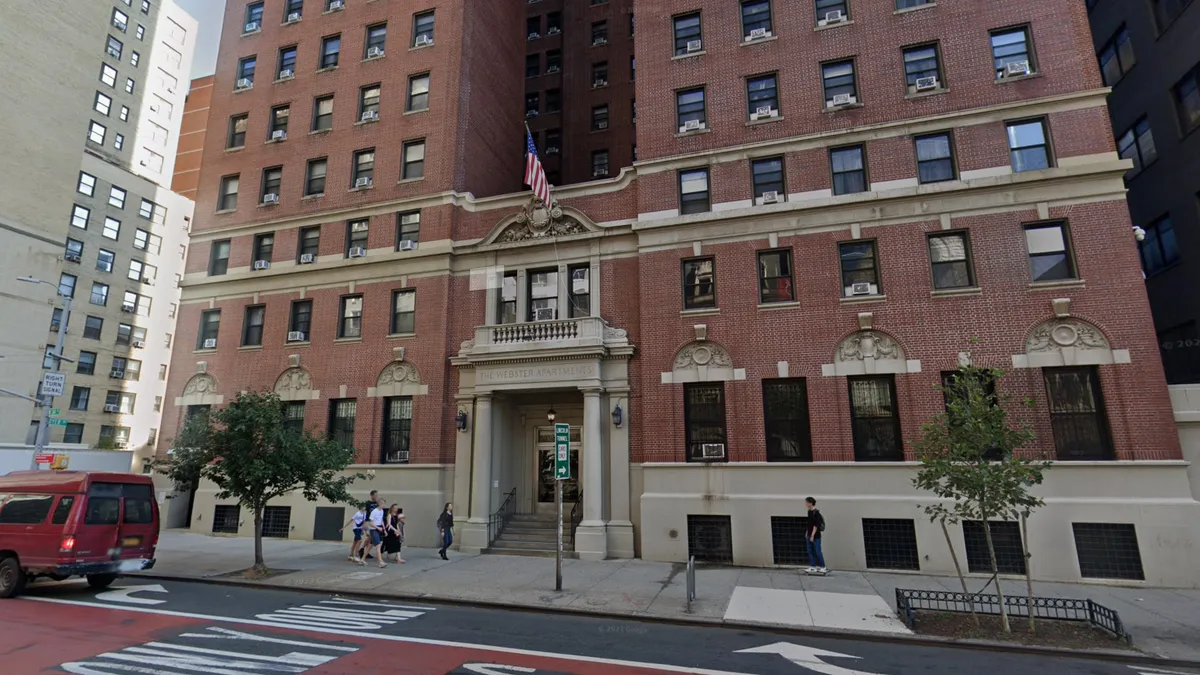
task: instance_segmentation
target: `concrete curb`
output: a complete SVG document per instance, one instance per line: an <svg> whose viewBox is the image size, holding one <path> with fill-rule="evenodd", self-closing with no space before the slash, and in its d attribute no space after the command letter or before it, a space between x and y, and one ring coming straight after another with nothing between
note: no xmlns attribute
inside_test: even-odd
<svg viewBox="0 0 1200 675"><path fill-rule="evenodd" d="M347 597L380 598L427 602L451 606L493 609L508 611L533 612L590 618L603 618L694 627L699 626L749 629L785 636L801 636L843 640L850 639L877 643L989 651L1049 657L1095 660L1163 667L1200 668L1200 661L1183 660L1115 650L1075 650L1062 648L1022 645L980 640L966 640L925 636L889 634L862 631L784 626L774 624L689 616L670 617L654 615L619 613L597 609L504 603L490 600L473 600L439 597L431 594L391 592L385 593L353 592L322 586L286 586L265 582L229 578L176 576L152 572L131 574L125 577L226 586L239 586L261 590L288 591L312 594L333 594Z"/></svg>

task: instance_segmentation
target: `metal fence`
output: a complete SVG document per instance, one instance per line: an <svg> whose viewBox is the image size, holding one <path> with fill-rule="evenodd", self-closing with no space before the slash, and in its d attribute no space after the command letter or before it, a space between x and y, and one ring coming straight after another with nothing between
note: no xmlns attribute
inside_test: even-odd
<svg viewBox="0 0 1200 675"><path fill-rule="evenodd" d="M896 589L896 606L901 619L911 628L915 628L917 610L961 613L974 612L986 615L1000 615L1000 596L993 594L965 594L960 592ZM1032 610L1034 618L1084 622L1103 629L1132 644L1132 637L1125 629L1117 612L1087 599L1049 598L1035 596L1032 600ZM1023 595L1005 596L1004 604L1010 617L1029 617L1031 609L1030 599Z"/></svg>

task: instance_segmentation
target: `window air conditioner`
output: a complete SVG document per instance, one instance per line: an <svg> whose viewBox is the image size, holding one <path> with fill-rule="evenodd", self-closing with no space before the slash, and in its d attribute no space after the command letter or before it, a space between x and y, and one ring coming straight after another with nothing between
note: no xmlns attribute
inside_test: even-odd
<svg viewBox="0 0 1200 675"><path fill-rule="evenodd" d="M119 405L115 404L104 404L104 413L119 413Z"/></svg>
<svg viewBox="0 0 1200 675"><path fill-rule="evenodd" d="M869 295L873 294L872 288L872 284L865 282L857 282L850 285L850 295L854 296L865 295Z"/></svg>
<svg viewBox="0 0 1200 675"><path fill-rule="evenodd" d="M367 253L366 249L362 247L351 247L348 252L348 257L351 258L365 257Z"/></svg>
<svg viewBox="0 0 1200 675"><path fill-rule="evenodd" d="M598 46L603 45L608 43L607 38L600 37L602 38L597 38L593 40L592 46Z"/></svg>
<svg viewBox="0 0 1200 675"><path fill-rule="evenodd" d="M699 120L687 120L679 129L681 133L700 130L704 128L704 123Z"/></svg>
<svg viewBox="0 0 1200 675"><path fill-rule="evenodd" d="M256 260L253 264L253 269L257 271L262 270L266 270L270 268L270 261L266 260Z"/></svg>
<svg viewBox="0 0 1200 675"><path fill-rule="evenodd" d="M148 286L152 286L155 280L154 277L149 276L145 276L141 279L141 283Z"/></svg>
<svg viewBox="0 0 1200 675"><path fill-rule="evenodd" d="M241 78L237 80L236 87L238 89L246 89L251 88L253 84L251 80L247 78Z"/></svg>
<svg viewBox="0 0 1200 675"><path fill-rule="evenodd" d="M758 28L750 31L744 40L748 41L762 39L770 36L771 34L766 28Z"/></svg>
<svg viewBox="0 0 1200 675"><path fill-rule="evenodd" d="M315 260L315 255L310 253L300 254L299 264L312 264Z"/></svg>
<svg viewBox="0 0 1200 675"><path fill-rule="evenodd" d="M546 71L547 74L552 74L559 73L562 69L558 66L549 66Z"/></svg>
<svg viewBox="0 0 1200 675"><path fill-rule="evenodd" d="M593 81L593 88L598 88L607 86L608 84L607 80L600 79Z"/></svg>
<svg viewBox="0 0 1200 675"><path fill-rule="evenodd" d="M305 333L300 331L290 331L287 335L287 340L290 342L301 342L305 341Z"/></svg>
<svg viewBox="0 0 1200 675"><path fill-rule="evenodd" d="M1030 61L1024 60L1022 61L1015 61L1007 63L1005 66L1004 76L1008 77L1028 75L1031 73Z"/></svg>
<svg viewBox="0 0 1200 675"><path fill-rule="evenodd" d="M551 307L543 307L534 309L534 321L549 321L555 319L555 309Z"/></svg>
<svg viewBox="0 0 1200 675"><path fill-rule="evenodd" d="M249 22L244 25L244 33L249 33L256 32L260 30L260 24L257 22Z"/></svg>
<svg viewBox="0 0 1200 675"><path fill-rule="evenodd" d="M284 68L279 73L278 79L289 79L294 77L294 73L293 69L289 68Z"/></svg>
<svg viewBox="0 0 1200 675"><path fill-rule="evenodd" d="M608 171L605 169L593 169L593 177L602 177L607 175Z"/></svg>
<svg viewBox="0 0 1200 675"><path fill-rule="evenodd" d="M700 445L700 458L706 460L714 459L715 460L724 459L726 450L724 443L706 443Z"/></svg>
<svg viewBox="0 0 1200 675"><path fill-rule="evenodd" d="M205 349L215 349L217 345L217 340L214 338L204 339L202 347Z"/></svg>
<svg viewBox="0 0 1200 675"><path fill-rule="evenodd" d="M922 77L915 80L915 87L916 91L924 91L937 89L939 84L936 77Z"/></svg>
<svg viewBox="0 0 1200 675"><path fill-rule="evenodd" d="M127 313L136 313L136 306L127 304L123 304L120 311Z"/></svg>
<svg viewBox="0 0 1200 675"><path fill-rule="evenodd" d="M397 250L400 251L412 251L417 249L417 242L412 240L403 240L398 243Z"/></svg>
<svg viewBox="0 0 1200 675"><path fill-rule="evenodd" d="M526 118L530 118L538 116L539 112L536 110L527 110L526 113Z"/></svg>
<svg viewBox="0 0 1200 675"><path fill-rule="evenodd" d="M275 141L280 140L285 140L287 137L287 131L282 129L278 129L273 131L271 136L271 140Z"/></svg>
<svg viewBox="0 0 1200 675"><path fill-rule="evenodd" d="M364 122L373 121L378 121L379 117L379 113L373 110L369 110L363 112L361 116L360 121Z"/></svg>
<svg viewBox="0 0 1200 675"><path fill-rule="evenodd" d="M533 40L538 39L541 37L539 32L530 32L527 36L527 40Z"/></svg>
<svg viewBox="0 0 1200 675"><path fill-rule="evenodd" d="M367 58L375 58L384 56L385 52L383 48L376 46L372 46L367 51Z"/></svg>
<svg viewBox="0 0 1200 675"><path fill-rule="evenodd" d="M339 10L344 9L344 0L332 0L329 5L328 11L335 11Z"/></svg>
<svg viewBox="0 0 1200 675"><path fill-rule="evenodd" d="M114 48L111 47L107 48L107 53L115 58L120 58L120 52Z"/></svg>
<svg viewBox="0 0 1200 675"><path fill-rule="evenodd" d="M686 52L689 53L697 52L702 50L702 40L693 40L686 43Z"/></svg>
<svg viewBox="0 0 1200 675"><path fill-rule="evenodd" d="M609 128L608 127L609 123L606 121L600 121L596 123L596 128L601 130Z"/></svg>
<svg viewBox="0 0 1200 675"><path fill-rule="evenodd" d="M125 375L125 370L113 369L110 373L110 378L115 379L124 379Z"/></svg>
<svg viewBox="0 0 1200 675"><path fill-rule="evenodd" d="M145 341L135 340L131 344L132 348L141 349L145 348Z"/></svg>
<svg viewBox="0 0 1200 675"><path fill-rule="evenodd" d="M548 146L546 149L546 155L556 155L560 154L560 149L556 146Z"/></svg>
<svg viewBox="0 0 1200 675"><path fill-rule="evenodd" d="M287 15L287 23L293 23L301 20L301 12L294 12Z"/></svg>
<svg viewBox="0 0 1200 675"><path fill-rule="evenodd" d="M771 204L778 203L779 199L778 191L771 190L773 191L764 191L761 196L761 204Z"/></svg>
<svg viewBox="0 0 1200 675"><path fill-rule="evenodd" d="M422 35L417 37L414 43L416 47L432 45L433 41L432 37L426 35Z"/></svg>
<svg viewBox="0 0 1200 675"><path fill-rule="evenodd" d="M273 205L279 203L279 195L274 193L270 193L263 195L262 203L265 205Z"/></svg>
<svg viewBox="0 0 1200 675"><path fill-rule="evenodd" d="M557 35L557 34L561 33L561 29L557 27L550 27L547 31L547 35Z"/></svg>
<svg viewBox="0 0 1200 675"><path fill-rule="evenodd" d="M769 118L777 117L778 113L777 109L767 106L759 106L750 116L751 121Z"/></svg>
<svg viewBox="0 0 1200 675"><path fill-rule="evenodd" d="M71 253L67 253L64 255L64 259L69 262L77 263L81 263L81 257L79 254Z"/></svg>
<svg viewBox="0 0 1200 675"><path fill-rule="evenodd" d="M356 179L355 184L355 188L361 188L369 186L372 184L372 178L364 176Z"/></svg>
<svg viewBox="0 0 1200 675"><path fill-rule="evenodd" d="M50 332L59 332L61 326L60 322L51 322L50 327Z"/></svg>
<svg viewBox="0 0 1200 675"><path fill-rule="evenodd" d="M825 13L824 18L818 21L818 26L823 26L840 23L847 21L847 16L841 9Z"/></svg>
<svg viewBox="0 0 1200 675"><path fill-rule="evenodd" d="M854 96L850 94L837 94L828 102L827 107L835 107L853 104L857 101Z"/></svg>

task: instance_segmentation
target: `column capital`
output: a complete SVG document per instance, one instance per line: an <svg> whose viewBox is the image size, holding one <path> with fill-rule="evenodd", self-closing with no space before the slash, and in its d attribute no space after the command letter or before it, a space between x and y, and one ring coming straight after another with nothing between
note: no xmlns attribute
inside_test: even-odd
<svg viewBox="0 0 1200 675"><path fill-rule="evenodd" d="M580 388L580 390L585 397L598 397L605 391L602 388L590 387L587 388Z"/></svg>
<svg viewBox="0 0 1200 675"><path fill-rule="evenodd" d="M475 394L475 399L481 402L491 402L493 396L492 392L480 392Z"/></svg>

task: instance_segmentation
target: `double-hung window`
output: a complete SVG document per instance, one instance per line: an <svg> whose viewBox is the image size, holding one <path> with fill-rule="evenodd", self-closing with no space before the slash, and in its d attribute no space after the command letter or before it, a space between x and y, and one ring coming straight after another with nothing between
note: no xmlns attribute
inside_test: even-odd
<svg viewBox="0 0 1200 675"><path fill-rule="evenodd" d="M296 45L280 48L279 54L276 78L281 80L294 77L298 50Z"/></svg>
<svg viewBox="0 0 1200 675"><path fill-rule="evenodd" d="M390 330L391 334L408 334L415 333L415 290L409 289L393 291L392 302L392 310Z"/></svg>
<svg viewBox="0 0 1200 675"><path fill-rule="evenodd" d="M340 34L322 38L320 56L318 69L328 69L336 67L339 63L340 49Z"/></svg>
<svg viewBox="0 0 1200 675"><path fill-rule="evenodd" d="M1145 232L1143 240L1138 244L1143 270L1146 275L1150 275L1178 262L1180 255L1178 244L1170 216L1163 216L1144 228Z"/></svg>
<svg viewBox="0 0 1200 675"><path fill-rule="evenodd" d="M1099 372L1097 366L1044 368L1043 372L1046 384L1049 412L1057 460L1101 461L1114 459L1114 453L1101 390Z"/></svg>
<svg viewBox="0 0 1200 675"><path fill-rule="evenodd" d="M232 175L223 177L220 184L220 191L218 201L218 211L227 211L236 209L237 205L239 185L239 175Z"/></svg>
<svg viewBox="0 0 1200 675"><path fill-rule="evenodd" d="M245 143L246 134L248 126L248 114L240 114L231 117L229 123L226 148L230 149L243 147Z"/></svg>
<svg viewBox="0 0 1200 675"><path fill-rule="evenodd" d="M403 156L401 178L404 180L424 178L425 151L425 140L418 140L405 142L402 147Z"/></svg>
<svg viewBox="0 0 1200 675"><path fill-rule="evenodd" d="M517 322L518 277L516 272L505 272L501 278L501 284L497 294L497 323L502 324L512 324Z"/></svg>
<svg viewBox="0 0 1200 675"><path fill-rule="evenodd" d="M765 38L771 36L772 26L771 6L769 0L742 0L741 7L742 35L745 41Z"/></svg>
<svg viewBox="0 0 1200 675"><path fill-rule="evenodd" d="M383 23L366 27L365 53L364 58L368 59L381 57L385 55L387 31L387 24Z"/></svg>
<svg viewBox="0 0 1200 675"><path fill-rule="evenodd" d="M1143 116L1131 127L1117 139L1117 143L1119 154L1122 158L1133 159L1134 165L1126 177L1131 177L1158 158L1152 132L1147 117Z"/></svg>
<svg viewBox="0 0 1200 675"><path fill-rule="evenodd" d="M696 309L709 309L717 307L715 281L715 260L711 257L687 259L682 262L683 304L685 310Z"/></svg>
<svg viewBox="0 0 1200 675"><path fill-rule="evenodd" d="M1033 73L1036 69L1032 56L1028 27L1018 27L991 31L990 37L995 73L997 79L1008 77L1020 76Z"/></svg>
<svg viewBox="0 0 1200 675"><path fill-rule="evenodd" d="M747 92L748 116L751 121L768 119L777 117L779 113L779 106L777 77L775 73L747 78L746 82Z"/></svg>
<svg viewBox="0 0 1200 675"><path fill-rule="evenodd" d="M1115 85L1135 65L1136 61L1131 40L1126 28L1123 24L1113 36L1101 49L1097 55L1102 76L1105 85L1110 86Z"/></svg>
<svg viewBox="0 0 1200 675"><path fill-rule="evenodd" d="M785 201L784 171L783 156L751 160L751 171L753 195L757 203L769 203Z"/></svg>
<svg viewBox="0 0 1200 675"><path fill-rule="evenodd" d="M405 464L409 462L410 456L410 446L413 411L413 399L409 397L389 397L384 400L385 413L382 448L382 462L386 464L392 464L396 463Z"/></svg>
<svg viewBox="0 0 1200 675"><path fill-rule="evenodd" d="M310 337L313 302L312 300L299 300L292 303L289 321L289 341L308 341ZM292 340L292 337L297 337L297 340Z"/></svg>
<svg viewBox="0 0 1200 675"><path fill-rule="evenodd" d="M288 105L273 107L270 112L269 140L283 140L287 138L288 125L290 118L290 106Z"/></svg>
<svg viewBox="0 0 1200 675"><path fill-rule="evenodd" d="M941 232L927 236L934 290L946 290L960 288L969 288L974 286L973 272L970 259L969 243L966 231L962 232Z"/></svg>
<svg viewBox="0 0 1200 675"><path fill-rule="evenodd" d="M321 158L308 161L306 172L305 196L312 196L324 194L326 182L327 162L326 158Z"/></svg>
<svg viewBox="0 0 1200 675"><path fill-rule="evenodd" d="M955 173L952 142L949 132L943 132L914 138L919 182L923 184L954 180Z"/></svg>
<svg viewBox="0 0 1200 675"><path fill-rule="evenodd" d="M362 330L363 296L359 295L345 296L341 298L339 318L338 338L361 338Z"/></svg>
<svg viewBox="0 0 1200 675"><path fill-rule="evenodd" d="M536 321L553 320L559 318L558 305L558 274L556 270L530 270L528 274L528 312L527 321Z"/></svg>
<svg viewBox="0 0 1200 675"><path fill-rule="evenodd" d="M246 307L243 322L242 346L262 346L263 328L265 320L265 306L259 305Z"/></svg>
<svg viewBox="0 0 1200 675"><path fill-rule="evenodd" d="M375 162L375 148L355 151L353 161L353 187L358 188L367 187L371 185L373 181Z"/></svg>
<svg viewBox="0 0 1200 675"><path fill-rule="evenodd" d="M345 253L348 258L351 252L357 249L366 250L368 246L369 228L369 220L363 219L348 222L347 226L346 245Z"/></svg>
<svg viewBox="0 0 1200 675"><path fill-rule="evenodd" d="M400 250L404 242L410 242L415 243L419 241L420 235L420 211L397 213L397 225L396 244L397 250Z"/></svg>
<svg viewBox="0 0 1200 675"><path fill-rule="evenodd" d="M590 298L591 294L590 281L590 269L588 265L569 266L567 271L569 312L570 318L582 318L590 315L591 311Z"/></svg>
<svg viewBox="0 0 1200 675"><path fill-rule="evenodd" d="M758 253L759 304L786 302L791 302L796 299L795 295L792 264L792 252L787 249L764 251Z"/></svg>
<svg viewBox="0 0 1200 675"><path fill-rule="evenodd" d="M709 173L707 168L682 170L679 173L680 213L684 215L688 214L706 212L710 210Z"/></svg>
<svg viewBox="0 0 1200 675"><path fill-rule="evenodd" d="M855 69L855 63L853 59L839 61L822 64L821 69L823 90L826 107L833 107L857 103L857 91Z"/></svg>
<svg viewBox="0 0 1200 675"><path fill-rule="evenodd" d="M244 88L253 85L256 68L256 56L251 56L240 59L238 63L237 73L238 77L238 88Z"/></svg>
<svg viewBox="0 0 1200 675"><path fill-rule="evenodd" d="M329 438L347 448L353 447L356 416L356 399L331 399L330 404L329 427Z"/></svg>
<svg viewBox="0 0 1200 675"><path fill-rule="evenodd" d="M231 241L227 239L212 242L210 250L209 276L216 276L223 275L227 273L230 254Z"/></svg>
<svg viewBox="0 0 1200 675"><path fill-rule="evenodd" d="M320 131L332 129L333 123L334 95L327 95L315 99L314 103L312 131Z"/></svg>
<svg viewBox="0 0 1200 675"><path fill-rule="evenodd" d="M832 178L832 194L837 195L865 192L867 188L867 175L864 154L864 145L830 149L830 155Z"/></svg>
<svg viewBox="0 0 1200 675"><path fill-rule="evenodd" d="M1072 279L1076 276L1065 223L1061 222L1028 225L1024 228L1032 279L1033 282L1055 281Z"/></svg>
<svg viewBox="0 0 1200 675"><path fill-rule="evenodd" d="M1200 63L1171 88L1175 99L1181 130L1184 134L1200 126Z"/></svg>
<svg viewBox="0 0 1200 675"><path fill-rule="evenodd" d="M413 28L413 41L412 46L416 47L432 45L434 38L435 16L434 10L414 15Z"/></svg>
<svg viewBox="0 0 1200 675"><path fill-rule="evenodd" d="M380 107L381 84L372 84L360 89L359 106L359 118L360 122L376 121L379 117Z"/></svg>
<svg viewBox="0 0 1200 675"><path fill-rule="evenodd" d="M868 296L881 294L880 288L875 240L838 243L844 297Z"/></svg>
<svg viewBox="0 0 1200 675"><path fill-rule="evenodd" d="M319 254L320 226L302 228L299 233L298 256L312 255L314 259Z"/></svg>
<svg viewBox="0 0 1200 675"><path fill-rule="evenodd" d="M216 347L220 324L220 310L208 310L202 312L198 333L196 350L208 349L213 349Z"/></svg>
<svg viewBox="0 0 1200 675"><path fill-rule="evenodd" d="M281 188L282 174L283 168L280 166L264 168L263 173L260 203L265 204L278 204Z"/></svg>
<svg viewBox="0 0 1200 675"><path fill-rule="evenodd" d="M702 31L701 16L700 12L696 12L673 17L674 47L674 55L681 56L702 51Z"/></svg>
<svg viewBox="0 0 1200 675"><path fill-rule="evenodd" d="M680 133L704 129L706 125L706 99L704 87L700 87L676 92L677 123Z"/></svg>
<svg viewBox="0 0 1200 675"><path fill-rule="evenodd" d="M1024 121L1007 123L1006 128L1013 172L1020 172L1045 169L1051 167L1051 156L1044 118Z"/></svg>
<svg viewBox="0 0 1200 675"><path fill-rule="evenodd" d="M941 89L944 85L940 67L939 49L936 42L904 48L902 53L907 89L910 94Z"/></svg>

